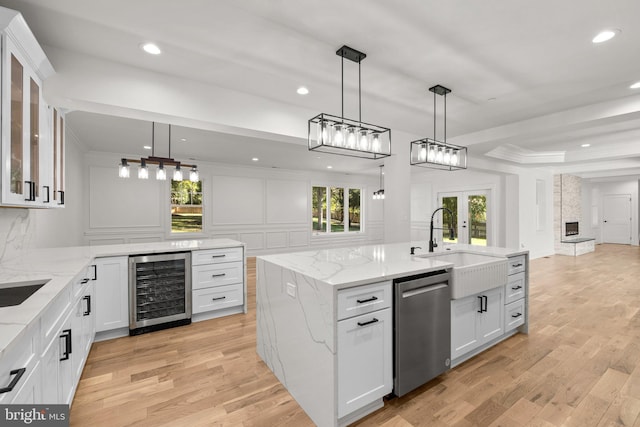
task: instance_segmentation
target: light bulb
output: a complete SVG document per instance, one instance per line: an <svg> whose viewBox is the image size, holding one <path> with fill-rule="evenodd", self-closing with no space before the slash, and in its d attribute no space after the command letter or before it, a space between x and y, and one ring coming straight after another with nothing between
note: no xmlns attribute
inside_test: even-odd
<svg viewBox="0 0 640 427"><path fill-rule="evenodd" d="M149 175L148 170L148 168L145 161L143 159L141 162L141 165L138 170L138 178L141 179L148 179Z"/></svg>
<svg viewBox="0 0 640 427"><path fill-rule="evenodd" d="M335 131L333 141L333 145L337 146L338 147L342 147L344 142L344 138L343 127L344 126L336 124L335 127Z"/></svg>
<svg viewBox="0 0 640 427"><path fill-rule="evenodd" d="M436 163L443 163L443 151L442 149L438 149L436 155L436 160L435 158Z"/></svg>
<svg viewBox="0 0 640 427"><path fill-rule="evenodd" d="M126 159L122 159L120 164L119 167L119 177L122 178L129 178L130 176L130 168L128 164Z"/></svg>
<svg viewBox="0 0 640 427"><path fill-rule="evenodd" d="M419 153L419 160L421 161L425 161L427 158L427 151L426 144L421 144L421 147Z"/></svg>
<svg viewBox="0 0 640 427"><path fill-rule="evenodd" d="M376 153L379 153L381 149L381 145L379 137L379 133L375 133L373 134L372 145L372 151Z"/></svg>
<svg viewBox="0 0 640 427"><path fill-rule="evenodd" d="M444 157L443 158L444 164L449 165L451 164L451 151L450 149L446 149L444 153Z"/></svg>
<svg viewBox="0 0 640 427"><path fill-rule="evenodd" d="M434 162L436 157L435 150L435 146L432 144L430 144L428 148L428 152L427 159L429 162Z"/></svg>
<svg viewBox="0 0 640 427"><path fill-rule="evenodd" d="M360 141L359 145L360 150L367 151L369 150L369 144L368 140L367 131L365 130L361 130L360 135Z"/></svg>
<svg viewBox="0 0 640 427"><path fill-rule="evenodd" d="M177 164L175 171L174 169L173 178L173 180L176 181L182 181L183 179L183 174L179 164L178 166Z"/></svg>
<svg viewBox="0 0 640 427"><path fill-rule="evenodd" d="M457 166L459 165L459 161L458 150L453 150L453 152L451 156L451 165L453 166Z"/></svg>
<svg viewBox="0 0 640 427"><path fill-rule="evenodd" d="M198 182L199 180L199 173L196 166L193 166L189 174L189 180L192 182Z"/></svg>
<svg viewBox="0 0 640 427"><path fill-rule="evenodd" d="M355 128L353 127L349 127L348 130L347 143L347 147L352 149L356 148L356 139Z"/></svg>
<svg viewBox="0 0 640 427"><path fill-rule="evenodd" d="M156 180L166 180L166 171L162 163L160 163L159 167L156 172Z"/></svg>

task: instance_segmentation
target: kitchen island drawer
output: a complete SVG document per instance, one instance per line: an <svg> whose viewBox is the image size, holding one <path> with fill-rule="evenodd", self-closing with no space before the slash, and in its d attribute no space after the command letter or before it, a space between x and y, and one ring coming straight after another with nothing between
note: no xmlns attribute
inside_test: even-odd
<svg viewBox="0 0 640 427"><path fill-rule="evenodd" d="M511 275L525 271L526 267L525 260L525 255L519 255L521 256L509 257L508 260L508 275Z"/></svg>
<svg viewBox="0 0 640 427"><path fill-rule="evenodd" d="M231 285L219 286L211 288L194 290L192 302L193 308L193 313L199 313L242 305L244 303L243 286L240 282L239 284Z"/></svg>
<svg viewBox="0 0 640 427"><path fill-rule="evenodd" d="M525 297L525 287L526 286L525 273L521 272L513 275L508 276L508 282L505 286L505 304L508 304Z"/></svg>
<svg viewBox="0 0 640 427"><path fill-rule="evenodd" d="M235 247L231 248L223 248L206 250L192 251L192 264L193 266L209 264L213 264L243 261L243 247Z"/></svg>
<svg viewBox="0 0 640 427"><path fill-rule="evenodd" d="M193 280L192 285L193 290L218 286L234 284L243 282L243 262L233 262L235 263L214 264L194 266L192 270L192 276Z"/></svg>
<svg viewBox="0 0 640 427"><path fill-rule="evenodd" d="M337 319L340 320L359 315L386 308L391 306L392 293L391 290L391 281L355 287L339 291L337 297Z"/></svg>
<svg viewBox="0 0 640 427"><path fill-rule="evenodd" d="M525 322L525 299L521 299L517 301L512 303L505 306L505 332L512 330L521 325Z"/></svg>

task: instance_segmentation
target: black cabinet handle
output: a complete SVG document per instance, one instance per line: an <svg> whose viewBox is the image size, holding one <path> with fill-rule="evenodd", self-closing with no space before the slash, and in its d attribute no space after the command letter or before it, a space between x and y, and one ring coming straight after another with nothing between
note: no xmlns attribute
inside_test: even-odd
<svg viewBox="0 0 640 427"><path fill-rule="evenodd" d="M220 255L213 255L210 257L215 258L219 258L226 257L226 254L222 254Z"/></svg>
<svg viewBox="0 0 640 427"><path fill-rule="evenodd" d="M7 387L0 388L0 394L11 392L15 387L22 377L26 371L26 368L23 368L19 369L10 371L10 375L15 375L14 377L10 383Z"/></svg>
<svg viewBox="0 0 640 427"><path fill-rule="evenodd" d="M46 189L46 200L43 201L43 203L50 203L50 186L43 186L43 189Z"/></svg>
<svg viewBox="0 0 640 427"><path fill-rule="evenodd" d="M521 314L523 313L518 313L514 315L511 315L512 318L517 318L523 315Z"/></svg>
<svg viewBox="0 0 640 427"><path fill-rule="evenodd" d="M515 287L510 288L513 290L517 290L522 288L523 287L519 285Z"/></svg>
<svg viewBox="0 0 640 427"><path fill-rule="evenodd" d="M97 280L97 265L93 264L95 265L91 265L91 266L93 270L93 276L91 280Z"/></svg>
<svg viewBox="0 0 640 427"><path fill-rule="evenodd" d="M212 302L213 301L219 300L226 299L226 296L221 296L223 297L216 297L212 298Z"/></svg>
<svg viewBox="0 0 640 427"><path fill-rule="evenodd" d="M58 192L60 195L60 202L57 204L61 205L64 205L65 203L64 196L65 192L61 190L58 190Z"/></svg>
<svg viewBox="0 0 640 427"><path fill-rule="evenodd" d="M373 296L367 299L361 300L356 300L358 304L359 303L361 304L364 303L374 301L378 299L376 296Z"/></svg>
<svg viewBox="0 0 640 427"><path fill-rule="evenodd" d="M35 198L33 186L33 181L24 181L25 184L28 184L28 189L29 193L28 198L23 199L26 201L35 201Z"/></svg>
<svg viewBox="0 0 640 427"><path fill-rule="evenodd" d="M91 280L88 278L84 278L83 280L82 278L81 284L85 284L89 282Z"/></svg>
<svg viewBox="0 0 640 427"><path fill-rule="evenodd" d="M60 358L60 361L68 360L71 353L72 353L72 349L71 334L72 333L71 329L65 329L60 337L65 339L65 351L63 352L63 356L64 357Z"/></svg>
<svg viewBox="0 0 640 427"><path fill-rule="evenodd" d="M517 263L519 264L512 264L513 269L514 268L520 267L524 264L520 263Z"/></svg>
<svg viewBox="0 0 640 427"><path fill-rule="evenodd" d="M221 273L217 274L213 274L212 277L213 278L218 277L222 277L226 275L226 273Z"/></svg>
<svg viewBox="0 0 640 427"><path fill-rule="evenodd" d="M83 314L83 316L87 316L91 314L91 295L87 295L83 297L83 300L87 301L87 309Z"/></svg>
<svg viewBox="0 0 640 427"><path fill-rule="evenodd" d="M377 318L373 318L371 321L363 322L357 322L357 325L362 327L363 326L364 326L375 323L379 321Z"/></svg>

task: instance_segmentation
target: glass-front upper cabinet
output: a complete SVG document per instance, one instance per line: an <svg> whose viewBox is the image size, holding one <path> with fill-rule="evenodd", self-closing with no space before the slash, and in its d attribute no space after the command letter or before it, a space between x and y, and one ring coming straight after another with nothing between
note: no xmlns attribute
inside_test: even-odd
<svg viewBox="0 0 640 427"><path fill-rule="evenodd" d="M0 8L0 18L7 15L13 18L2 31L1 84L1 160L1 206L47 207L52 205L53 165L51 159L53 152L53 138L49 116L49 109L42 96L42 82L53 70L44 53L33 37L20 14L5 8Z"/></svg>

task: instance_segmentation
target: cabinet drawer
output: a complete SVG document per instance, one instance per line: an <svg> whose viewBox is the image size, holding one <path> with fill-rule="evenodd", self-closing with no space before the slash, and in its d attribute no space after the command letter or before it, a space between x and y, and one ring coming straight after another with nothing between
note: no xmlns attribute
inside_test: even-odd
<svg viewBox="0 0 640 427"><path fill-rule="evenodd" d="M340 320L382 309L391 306L391 281L376 284L366 285L339 291L337 297L337 319Z"/></svg>
<svg viewBox="0 0 640 427"><path fill-rule="evenodd" d="M61 325L69 310L71 305L70 294L70 286L67 286L55 299L49 306L41 317L42 333L42 343L43 349L48 346L52 339L56 338Z"/></svg>
<svg viewBox="0 0 640 427"><path fill-rule="evenodd" d="M39 326L32 326L26 332L24 336L6 352L0 360L0 388L12 386L12 390L0 394L0 404L7 404L12 403L36 367L39 360L39 334L40 336Z"/></svg>
<svg viewBox="0 0 640 427"><path fill-rule="evenodd" d="M208 287L234 284L243 282L243 262L235 262L233 263L215 264L194 266L192 270L192 288L197 289L210 288Z"/></svg>
<svg viewBox="0 0 640 427"><path fill-rule="evenodd" d="M510 275L525 271L526 268L525 263L525 255L522 255L514 257L508 257L508 275Z"/></svg>
<svg viewBox="0 0 640 427"><path fill-rule="evenodd" d="M244 303L243 284L236 284L234 285L219 286L214 288L198 289L193 291L192 308L193 313L200 313L241 305Z"/></svg>
<svg viewBox="0 0 640 427"><path fill-rule="evenodd" d="M195 251L192 252L192 266L201 265L243 261L243 247L235 247L233 248L225 248L205 250Z"/></svg>
<svg viewBox="0 0 640 427"><path fill-rule="evenodd" d="M509 331L523 324L525 320L525 301L526 300L522 299L505 306L505 332Z"/></svg>
<svg viewBox="0 0 640 427"><path fill-rule="evenodd" d="M508 304L518 300L525 297L525 273L521 272L513 275L508 276L508 282L505 286L505 304Z"/></svg>

